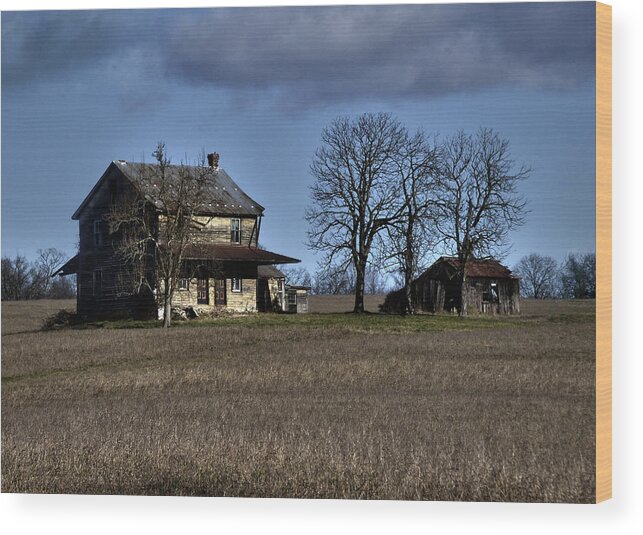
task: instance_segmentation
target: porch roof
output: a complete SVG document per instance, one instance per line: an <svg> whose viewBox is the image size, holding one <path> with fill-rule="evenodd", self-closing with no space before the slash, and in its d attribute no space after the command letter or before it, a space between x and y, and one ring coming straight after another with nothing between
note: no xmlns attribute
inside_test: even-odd
<svg viewBox="0 0 643 535"><path fill-rule="evenodd" d="M71 258L64 264L55 271L52 275L52 277L57 276L55 275L63 276L77 273L78 269L78 255L75 255Z"/></svg>
<svg viewBox="0 0 643 535"><path fill-rule="evenodd" d="M184 259L189 260L210 260L228 262L247 262L259 265L286 264L299 263L300 260L259 248L240 245L208 244L197 244L188 246L184 254Z"/></svg>

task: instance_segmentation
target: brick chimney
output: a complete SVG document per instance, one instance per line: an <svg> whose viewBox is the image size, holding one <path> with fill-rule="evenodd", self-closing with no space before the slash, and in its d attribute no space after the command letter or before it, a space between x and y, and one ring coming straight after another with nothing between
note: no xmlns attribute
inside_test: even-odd
<svg viewBox="0 0 643 535"><path fill-rule="evenodd" d="M216 170L218 170L219 166L219 161L220 157L219 153L215 152L207 154L208 164L208 165Z"/></svg>

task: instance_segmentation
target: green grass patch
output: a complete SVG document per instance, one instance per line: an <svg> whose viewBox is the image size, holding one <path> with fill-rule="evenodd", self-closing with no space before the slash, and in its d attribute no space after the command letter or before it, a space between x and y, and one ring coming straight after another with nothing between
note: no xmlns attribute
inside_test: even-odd
<svg viewBox="0 0 643 535"><path fill-rule="evenodd" d="M343 331L360 332L378 332L405 333L452 330L469 330L495 328L530 324L531 322L520 318L505 317L471 316L463 318L453 315L428 315L406 316L377 314L328 313L322 314L255 314L244 316L209 318L173 322L172 328L221 328L233 326L253 329L298 328L338 328ZM94 322L94 326L112 329L160 328L161 322L156 320L148 321L121 320L115 321Z"/></svg>

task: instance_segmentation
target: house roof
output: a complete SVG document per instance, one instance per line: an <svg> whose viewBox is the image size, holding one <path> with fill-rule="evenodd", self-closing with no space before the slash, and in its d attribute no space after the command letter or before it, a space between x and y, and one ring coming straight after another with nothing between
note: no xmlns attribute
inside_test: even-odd
<svg viewBox="0 0 643 535"><path fill-rule="evenodd" d="M196 244L192 245L188 245L184 254L184 258L190 260L199 260L212 259L217 261L240 262L249 262L259 265L280 264L299 263L301 260L290 257L255 247L239 245L207 244Z"/></svg>
<svg viewBox="0 0 643 535"><path fill-rule="evenodd" d="M262 215L265 208L247 195L233 180L224 169L219 167L212 175L212 180L208 180L203 196L203 202L199 209L199 214L206 215L238 215L257 216ZM115 170L120 173L147 199L153 204L158 204L158 171L158 164L131 162L118 160L112 162L73 215L71 219L78 219L81 212L99 188L101 183ZM166 170L166 177L170 184L178 182L181 171L186 170L192 175L197 176L197 173L202 173L204 168L195 166L169 165Z"/></svg>
<svg viewBox="0 0 643 535"><path fill-rule="evenodd" d="M258 268L258 278L285 278L285 274L278 269L272 265L260 265Z"/></svg>
<svg viewBox="0 0 643 535"><path fill-rule="evenodd" d="M77 273L78 269L78 255L76 255L71 258L64 264L55 271L52 275L52 277L57 276L55 275L63 276Z"/></svg>
<svg viewBox="0 0 643 535"><path fill-rule="evenodd" d="M191 245L187 247L183 259L190 260L212 259L220 261L228 261L249 262L258 265L258 274L260 278L282 278L286 276L270 264L300 263L300 260L259 248L234 245L206 244L202 245ZM62 276L78 273L78 255L75 255L53 273L52 277L57 275Z"/></svg>
<svg viewBox="0 0 643 535"><path fill-rule="evenodd" d="M491 278L496 279L511 278L515 278L510 269L503 265L497 260L491 258L487 259L472 259L467 262L467 277L476 278ZM440 271L445 268L452 274L458 270L460 263L458 259L454 257L441 257L419 278L433 278L439 275Z"/></svg>

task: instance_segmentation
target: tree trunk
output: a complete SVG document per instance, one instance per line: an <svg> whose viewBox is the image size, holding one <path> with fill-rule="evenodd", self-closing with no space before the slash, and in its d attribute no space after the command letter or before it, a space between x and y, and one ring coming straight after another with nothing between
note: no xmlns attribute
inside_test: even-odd
<svg viewBox="0 0 643 535"><path fill-rule="evenodd" d="M461 275L460 280L460 299L459 316L462 317L467 316L467 297L466 276L466 272Z"/></svg>
<svg viewBox="0 0 643 535"><path fill-rule="evenodd" d="M408 265L405 270L405 300L403 312L404 314L415 315L415 308L413 300L412 289L412 271Z"/></svg>
<svg viewBox="0 0 643 535"><path fill-rule="evenodd" d="M410 229L407 235L407 246L405 254L405 271L404 275L405 279L405 293L404 314L414 315L415 311L412 294L412 289L413 267L414 262L412 246L412 239L411 237L412 229Z"/></svg>
<svg viewBox="0 0 643 535"><path fill-rule="evenodd" d="M171 325L171 302L172 298L171 285L171 281L168 279L165 280L164 297L164 307L163 324L163 328L169 328Z"/></svg>
<svg viewBox="0 0 643 535"><path fill-rule="evenodd" d="M365 263L361 263L363 264L356 266L356 283L355 292L354 313L364 313L364 295Z"/></svg>

